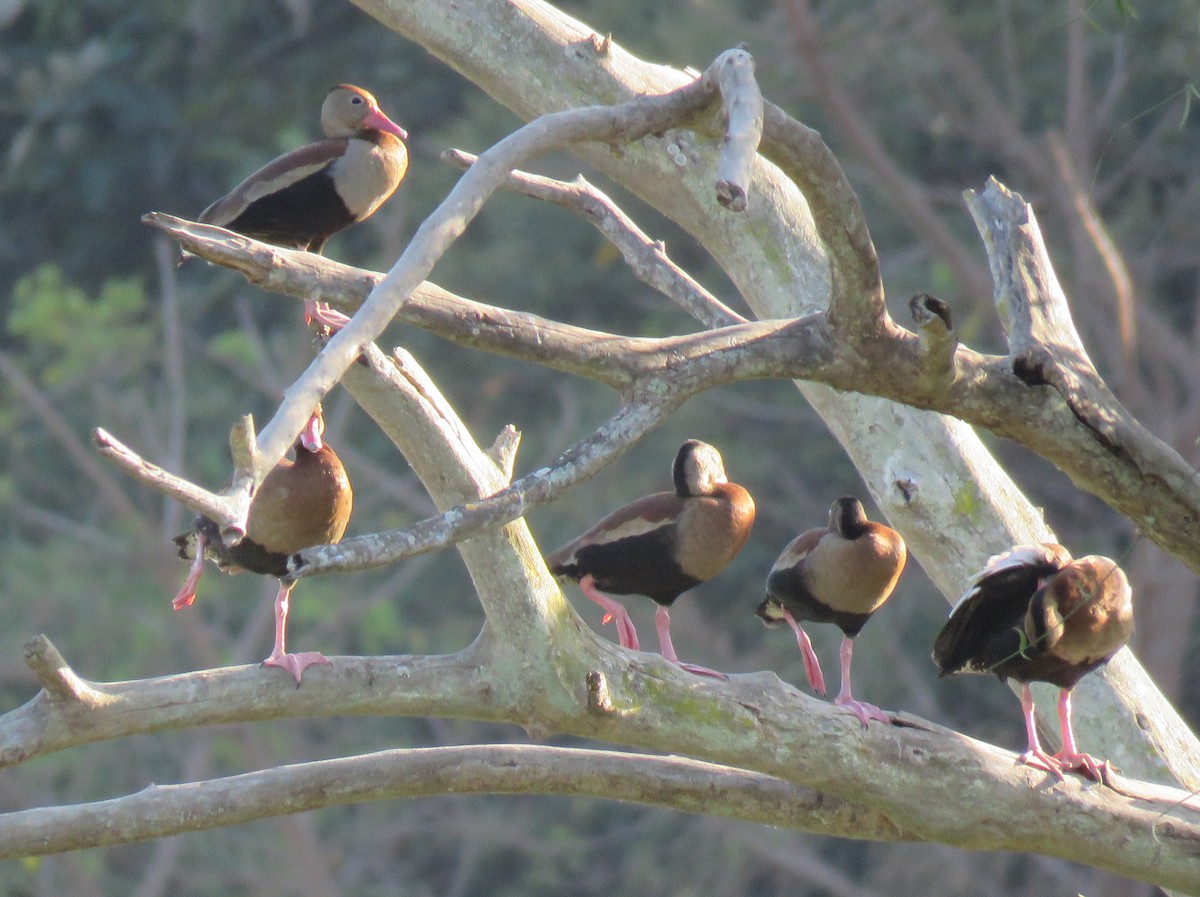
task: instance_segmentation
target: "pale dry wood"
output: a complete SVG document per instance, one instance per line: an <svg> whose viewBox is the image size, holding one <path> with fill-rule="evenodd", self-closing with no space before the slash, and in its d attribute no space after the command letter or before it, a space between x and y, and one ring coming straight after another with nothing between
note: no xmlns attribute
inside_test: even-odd
<svg viewBox="0 0 1200 897"><path fill-rule="evenodd" d="M598 229L621 253L626 263L638 279L657 290L709 328L736 323L744 323L746 319L729 308L671 260L662 241L653 241L610 198L580 175L569 183L520 171L510 172L505 187L517 193L556 204L574 211ZM441 153L444 160L464 169L473 164L477 156L453 149Z"/></svg>
<svg viewBox="0 0 1200 897"><path fill-rule="evenodd" d="M150 785L135 794L94 803L0 814L0 859L130 843L333 806L376 800L393 800L445 794L556 794L643 803L693 813L713 813L735 819L800 830L885 841L912 840L885 819L814 791L765 775L696 760L595 750L517 744L405 749L283 766L222 778L176 785ZM723 805L712 807L711 794L721 792Z"/></svg>
<svg viewBox="0 0 1200 897"><path fill-rule="evenodd" d="M870 289L870 242L856 200L820 137L767 105L762 153L779 167L757 163L753 194L773 198L769 209L756 203L736 230L706 198L710 157L698 152L682 170L666 157L662 140L650 137L618 154L582 145L577 154L680 223L711 253L759 315L779 317L815 309L857 293L872 301L880 297ZM816 384L803 384L800 391L815 405L862 475L870 491L930 575L952 602L989 556L1010 546L1051 536L1040 514L989 454L969 426L941 416L868 397L843 394ZM594 51L588 26L537 0L514 0L500 11L486 3L464 2L447 8L428 1L354 0L359 6L395 31L419 43L524 118L581 104L618 101L631 95L673 89L690 75L637 60L613 42L601 59ZM1109 669L1085 702L1094 715L1080 731L1098 753L1131 752L1141 774L1182 776L1185 781L1200 782L1200 746L1136 664L1124 651ZM1115 484L1111 457L1099 458L1101 474L1076 480L1099 494L1115 496L1160 488L1153 478L1143 485L1132 475ZM1065 437L1057 463L1069 466L1076 434L1052 415L1041 422L1042 436ZM810 152L796 153L793 141L772 139L773 117L805 141ZM504 32L504 46L476 41L480 27ZM1160 542L1170 542L1176 517L1153 533ZM1182 544L1173 553L1195 561L1198 546ZM979 105L989 122L1005 111ZM987 86L968 63L972 87ZM844 288L862 273L862 291Z"/></svg>
<svg viewBox="0 0 1200 897"><path fill-rule="evenodd" d="M43 695L0 719L0 762L13 763L87 742L140 733L227 722L330 715L401 714L460 716L530 725L534 719L543 733L565 733L687 756L780 779L837 798L846 836L877 837L882 829L972 849L1026 850L1073 859L1191 893L1200 893L1200 807L1191 807L1184 791L1118 779L1118 789L1091 786L1072 776L1064 784L1014 762L1014 755L910 716L897 716L898 725L863 728L856 718L825 702L800 693L769 673L735 675L727 682L700 680L652 654L630 652L600 641L580 626L557 631L560 650L569 647L570 661L558 663L559 696L545 694L545 679L514 676L503 658L493 666L497 646L479 643L459 655L440 657L332 658L333 666L310 669L300 690L268 669L244 667L121 683L87 683L105 699L87 713ZM711 807L738 817L760 819L735 788L729 803L710 789ZM589 701L585 691L600 673L609 692L607 702ZM40 829L61 810L42 809L21 817ZM162 809L186 806L187 788L172 790Z"/></svg>
<svg viewBox="0 0 1200 897"><path fill-rule="evenodd" d="M1193 508L1200 509L1200 483L1184 460L1129 417L1107 390L1080 347L1063 365L1038 362L1040 369L1058 378L1060 396L1030 387L1013 376L1011 358L980 355L959 344L945 320L920 304L912 306L921 338L893 326L871 341L844 343L818 313L789 321L748 322L690 335L658 339L622 337L573 327L527 314L486 306L425 287L425 296L415 296L401 317L457 342L548 365L620 388L658 376L662 392L682 397L738 379L769 377L801 378L845 390L872 393L921 408L937 410L1017 440L1063 468L1074 479L1144 526L1148 534L1195 566L1200 565L1200 525L1172 525ZM1021 199L995 184L985 195L1004 193L1015 210L980 217L990 227L1008 229L988 237L1006 304L1017 303L1032 290L1045 297L1057 286L1032 216ZM306 262L304 269L284 278L292 263L284 250L276 256L258 245L252 258L240 257L238 267L272 272L273 287L310 297L337 295L350 308L354 289L361 291L369 280L334 263ZM1069 310L1059 289L1052 300L1040 300L1035 318L1022 311L1004 313L1016 323L1012 339L1017 357L1039 359L1046 350L1041 333L1052 335L1055 345L1079 346L1077 335L1068 335ZM223 261L237 246L222 245L218 254L193 225L171 221L170 232L184 236L195 252ZM1035 335L1021 321L1046 321ZM937 352L932 351L930 327L939 329ZM1001 257L997 251L1016 240L1024 242ZM320 278L305 282L304 271L321 270ZM1195 556L1182 551L1198 542Z"/></svg>
<svg viewBox="0 0 1200 897"><path fill-rule="evenodd" d="M716 66L716 77L724 104L726 125L716 187L718 203L735 212L743 212L747 209L749 185L752 179L753 165L762 135L764 107L761 93L754 75L754 59L748 52L739 49L723 54Z"/></svg>

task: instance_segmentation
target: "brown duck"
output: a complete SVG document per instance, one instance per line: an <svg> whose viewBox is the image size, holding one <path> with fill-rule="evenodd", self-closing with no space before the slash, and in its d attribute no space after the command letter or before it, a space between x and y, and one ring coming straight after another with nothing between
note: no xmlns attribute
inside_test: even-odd
<svg viewBox="0 0 1200 897"><path fill-rule="evenodd" d="M743 548L755 519L755 503L745 488L727 480L721 455L713 446L694 439L683 443L673 463L674 492L653 493L621 507L546 558L547 566L559 579L577 581L584 595L605 609L604 623L615 620L621 646L638 650L637 633L624 606L601 591L645 595L657 602L656 625L662 656L693 673L721 677L725 674L679 661L671 640L669 608L679 595L720 572Z"/></svg>
<svg viewBox="0 0 1200 897"><path fill-rule="evenodd" d="M757 613L769 626L784 620L794 631L800 646L809 683L818 694L825 695L825 685L819 661L799 621L830 622L842 629L844 635L840 650L841 686L834 703L852 711L866 726L869 719L890 722L888 715L876 706L853 699L851 681L853 642L871 616L890 597L905 567L908 553L903 538L892 528L869 520L859 499L845 495L832 503L826 527L806 531L787 545L776 561L766 581L767 598L757 607Z"/></svg>
<svg viewBox="0 0 1200 897"><path fill-rule="evenodd" d="M1127 643L1133 631L1132 595L1126 575L1112 559L1094 555L1076 559L1060 544L1020 545L990 560L954 608L935 642L933 656L942 676L959 672L992 674L1022 682L1021 701L1029 747L1018 760L1062 778L1064 771L1077 770L1096 781L1102 781L1108 764L1078 750L1072 727L1070 695L1073 687L1086 674L1108 662ZM1037 735L1031 681L1047 681L1061 689L1057 708L1063 747L1053 756L1044 752Z"/></svg>
<svg viewBox="0 0 1200 897"><path fill-rule="evenodd" d="M188 576L172 603L175 611L194 603L205 557L212 559L222 571L233 573L243 570L278 577L286 575L288 557L306 547L340 541L350 518L353 500L352 489L339 457L322 439L324 424L319 405L295 445L295 460L284 459L266 476L253 500L247 522L246 537L232 548L223 544L218 526L206 516L197 518L192 531L174 538L181 558L194 560ZM330 662L319 652L287 653L284 645L292 585L281 582L275 604L275 645L264 665L284 668L300 683L304 670L310 665Z"/></svg>
<svg viewBox="0 0 1200 897"><path fill-rule="evenodd" d="M300 147L271 161L203 211L198 219L276 245L320 253L330 236L370 216L393 194L407 172L406 131L386 116L370 92L345 83L330 90L321 108L321 123L326 139ZM330 327L342 327L348 318L313 302L308 308L309 316Z"/></svg>

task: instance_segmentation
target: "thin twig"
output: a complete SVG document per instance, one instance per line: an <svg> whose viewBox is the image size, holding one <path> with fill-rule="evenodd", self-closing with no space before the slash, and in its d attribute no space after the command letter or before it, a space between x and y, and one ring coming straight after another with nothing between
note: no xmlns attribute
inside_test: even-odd
<svg viewBox="0 0 1200 897"><path fill-rule="evenodd" d="M80 704L90 707L97 707L105 703L105 696L91 686L74 672L47 636L39 635L27 641L24 651L25 661L41 683L46 692L54 701L65 704Z"/></svg>
<svg viewBox="0 0 1200 897"><path fill-rule="evenodd" d="M635 276L670 299L678 306L710 328L745 322L746 318L730 309L669 258L663 241L652 241L610 198L580 175L571 183L521 171L512 171L504 187L520 194L556 204L574 211L595 227L616 247ZM468 169L479 157L457 149L449 149L440 154L443 160L462 169Z"/></svg>
<svg viewBox="0 0 1200 897"><path fill-rule="evenodd" d="M93 439L100 453L136 479L165 495L175 498L193 510L213 520L232 536L239 531L244 535L246 514L249 506L248 491L226 495L218 495L172 474L148 461L126 446L101 427L93 431Z"/></svg>

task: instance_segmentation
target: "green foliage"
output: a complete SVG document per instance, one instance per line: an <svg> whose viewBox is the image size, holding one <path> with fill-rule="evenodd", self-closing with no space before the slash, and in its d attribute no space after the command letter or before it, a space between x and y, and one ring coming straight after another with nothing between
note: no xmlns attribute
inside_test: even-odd
<svg viewBox="0 0 1200 897"><path fill-rule="evenodd" d="M213 337L208 343L208 352L213 359L249 366L253 365L258 359L258 347L253 341L248 334L241 330L227 330Z"/></svg>
<svg viewBox="0 0 1200 897"><path fill-rule="evenodd" d="M107 279L96 297L90 299L82 289L67 282L61 270L50 264L43 264L16 283L7 324L9 333L24 340L45 385L56 386L93 376L113 366L126 367L132 359L141 359L153 344L156 327L146 319L146 297L140 281L134 278Z"/></svg>

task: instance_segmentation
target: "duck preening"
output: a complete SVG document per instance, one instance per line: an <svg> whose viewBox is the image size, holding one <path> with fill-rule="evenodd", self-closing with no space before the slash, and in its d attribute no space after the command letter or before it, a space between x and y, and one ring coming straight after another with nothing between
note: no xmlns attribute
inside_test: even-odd
<svg viewBox="0 0 1200 897"><path fill-rule="evenodd" d="M646 595L657 603L656 624L662 656L693 673L721 677L725 674L679 661L671 640L669 608L679 595L720 572L742 550L755 520L755 503L744 487L728 481L720 453L713 446L697 440L687 440L678 451L673 464L674 491L647 495L616 510L578 537L546 557L547 568L558 578L578 582L583 594L606 610L604 622L615 621L621 646L638 650L637 633L624 606L603 592Z"/></svg>
<svg viewBox="0 0 1200 897"><path fill-rule="evenodd" d="M310 546L340 541L350 518L353 500L352 490L341 461L331 447L323 441L324 422L319 405L294 446L295 460L283 459L264 479L252 501L245 537L236 546L225 546L218 526L206 516L197 518L191 531L174 538L181 558L194 560L188 576L172 603L175 611L193 604L206 556L225 572L247 571L278 577L286 575L288 556ZM310 665L330 662L319 652L286 653L285 636L292 585L281 582L275 603L275 641L273 651L262 664L284 668L300 683L304 670Z"/></svg>
<svg viewBox="0 0 1200 897"><path fill-rule="evenodd" d="M1133 630L1132 596L1127 577L1112 559L1095 555L1076 559L1060 544L1020 545L991 559L956 605L935 642L933 656L942 676L959 672L988 673L1022 682L1021 701L1029 746L1018 761L1063 777L1063 771L1076 770L1095 780L1102 781L1108 764L1078 750L1071 723L1070 691L1083 676L1108 662L1127 642ZM1046 681L1061 689L1057 707L1063 747L1053 755L1048 755L1038 741L1030 681Z"/></svg>
<svg viewBox="0 0 1200 897"><path fill-rule="evenodd" d="M803 656L806 674L815 693L825 695L825 684L820 664L799 621L832 622L844 632L840 651L841 687L833 703L851 710L865 725L871 719L889 722L889 716L878 707L853 699L851 681L853 642L871 616L890 597L905 567L908 553L903 538L892 528L869 520L861 503L850 495L836 499L830 508L827 526L806 531L789 543L776 561L766 581L767 596L755 611L769 626L784 621L793 629Z"/></svg>
<svg viewBox="0 0 1200 897"><path fill-rule="evenodd" d="M407 173L406 131L386 116L370 92L345 83L330 90L321 108L321 125L327 139L300 147L269 162L201 213L198 221L219 226L274 245L320 253L328 239L337 232L372 215L391 196ZM309 316L332 328L346 324L347 317L313 302L307 306Z"/></svg>

